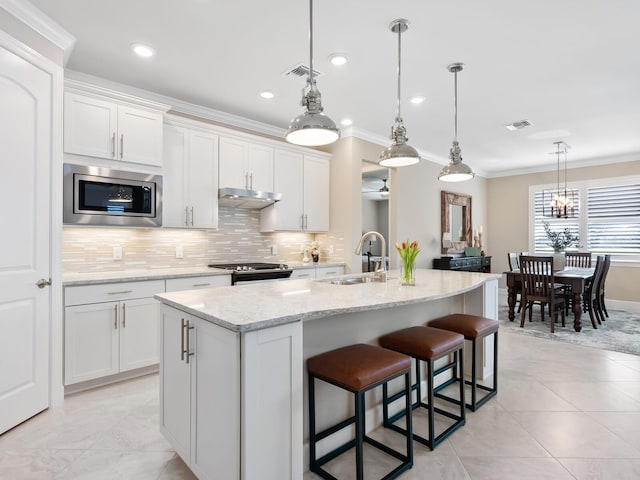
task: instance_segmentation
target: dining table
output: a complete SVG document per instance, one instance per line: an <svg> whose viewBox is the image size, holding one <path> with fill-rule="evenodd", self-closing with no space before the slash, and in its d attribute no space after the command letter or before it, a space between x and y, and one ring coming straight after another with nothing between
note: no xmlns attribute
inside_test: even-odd
<svg viewBox="0 0 640 480"><path fill-rule="evenodd" d="M595 268L588 268L566 267L565 269L554 272L554 283L559 284L563 284L571 287L572 301L572 311L574 315L574 328L576 332L580 332L582 328L581 324L582 306L582 297L589 282L594 277ZM508 317L510 321L514 321L515 315L515 307L517 300L518 285L521 285L521 275L519 269L513 269L515 270L503 272L506 276L506 280L508 292Z"/></svg>

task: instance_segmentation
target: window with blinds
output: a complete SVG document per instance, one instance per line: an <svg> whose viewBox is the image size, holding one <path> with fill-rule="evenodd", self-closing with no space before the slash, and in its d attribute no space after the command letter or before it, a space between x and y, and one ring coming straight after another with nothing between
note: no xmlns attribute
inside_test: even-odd
<svg viewBox="0 0 640 480"><path fill-rule="evenodd" d="M543 223L548 222L552 231L563 231L566 227L575 235L579 235L580 219L580 189L567 189L567 196L574 198L575 218L566 218L547 217L543 214L549 212L549 206L543 203L549 202L550 198L549 193L542 190L535 192L534 201L535 220L534 227L535 252L540 253L553 253L553 248L549 245L549 241L545 231ZM581 240L584 237L580 236Z"/></svg>
<svg viewBox="0 0 640 480"><path fill-rule="evenodd" d="M533 189L534 239L535 251L539 253L553 253L545 232L543 222L548 222L552 231L561 231L568 227L573 234L580 236L580 249L587 249L595 254L612 254L619 258L640 256L640 181L634 177L635 182L605 184L600 181L584 182L571 190L577 199L575 218L561 218L545 217L543 213L543 201L548 200L543 194L543 189Z"/></svg>
<svg viewBox="0 0 640 480"><path fill-rule="evenodd" d="M600 186L587 186L587 221L588 249L596 253L606 253L624 255L640 255L640 183Z"/></svg>

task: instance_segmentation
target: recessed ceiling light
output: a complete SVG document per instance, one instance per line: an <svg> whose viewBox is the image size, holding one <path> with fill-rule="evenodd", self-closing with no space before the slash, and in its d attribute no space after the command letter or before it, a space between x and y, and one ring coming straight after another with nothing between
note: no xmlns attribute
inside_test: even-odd
<svg viewBox="0 0 640 480"><path fill-rule="evenodd" d="M419 104L423 103L426 99L425 97L421 96L415 96L410 99L410 102L414 104Z"/></svg>
<svg viewBox="0 0 640 480"><path fill-rule="evenodd" d="M155 54L155 50L152 48L146 45L142 44L132 44L131 47L132 51L138 55L139 56L144 57L146 58L151 57Z"/></svg>
<svg viewBox="0 0 640 480"><path fill-rule="evenodd" d="M342 120L341 121L341 125L345 126L349 126L352 125L353 122L352 119L346 118Z"/></svg>
<svg viewBox="0 0 640 480"><path fill-rule="evenodd" d="M348 62L348 58L345 54L339 53L334 53L329 56L329 59L332 64L336 66L341 66L347 63Z"/></svg>
<svg viewBox="0 0 640 480"><path fill-rule="evenodd" d="M261 93L260 91L260 96L265 99L270 99L274 98L274 93L271 91L262 91Z"/></svg>

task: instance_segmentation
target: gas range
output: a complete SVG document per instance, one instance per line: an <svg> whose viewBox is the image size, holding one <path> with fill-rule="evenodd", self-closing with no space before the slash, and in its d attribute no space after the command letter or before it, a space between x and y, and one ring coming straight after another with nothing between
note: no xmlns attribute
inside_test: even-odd
<svg viewBox="0 0 640 480"><path fill-rule="evenodd" d="M288 279L293 271L285 264L257 262L251 263L237 262L239 263L213 263L208 265L209 267L222 269L231 271L231 281L232 285L237 285L246 282L269 281Z"/></svg>

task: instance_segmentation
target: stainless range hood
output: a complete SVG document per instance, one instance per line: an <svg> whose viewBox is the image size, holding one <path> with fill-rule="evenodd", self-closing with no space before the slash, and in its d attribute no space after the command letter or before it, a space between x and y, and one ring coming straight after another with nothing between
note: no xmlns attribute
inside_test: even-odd
<svg viewBox="0 0 640 480"><path fill-rule="evenodd" d="M258 191L234 188L227 188L219 188L219 205L250 209L261 209L273 204L282 199L282 194L280 193Z"/></svg>

